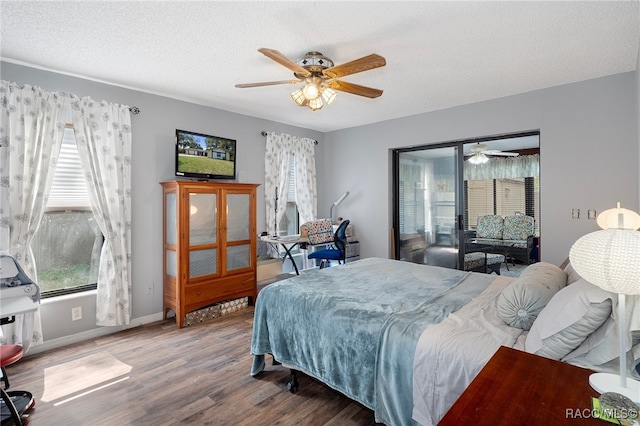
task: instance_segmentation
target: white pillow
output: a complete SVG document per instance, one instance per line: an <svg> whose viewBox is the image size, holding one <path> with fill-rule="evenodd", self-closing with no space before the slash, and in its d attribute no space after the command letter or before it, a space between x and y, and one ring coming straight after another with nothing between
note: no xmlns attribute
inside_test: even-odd
<svg viewBox="0 0 640 426"><path fill-rule="evenodd" d="M574 270L571 264L572 263L568 263L564 269L564 270L567 275L567 285L569 285L577 281L581 278L579 274Z"/></svg>
<svg viewBox="0 0 640 426"><path fill-rule="evenodd" d="M502 291L497 301L498 314L507 325L525 330L529 330L538 315L557 292L566 285L567 276L559 267L545 262L541 262L529 266L521 273L520 277L515 280Z"/></svg>
<svg viewBox="0 0 640 426"><path fill-rule="evenodd" d="M611 316L613 294L603 290L581 278L577 281L556 293L544 309L538 316L526 338L525 351L555 359L562 359L583 343L586 339L603 325Z"/></svg>

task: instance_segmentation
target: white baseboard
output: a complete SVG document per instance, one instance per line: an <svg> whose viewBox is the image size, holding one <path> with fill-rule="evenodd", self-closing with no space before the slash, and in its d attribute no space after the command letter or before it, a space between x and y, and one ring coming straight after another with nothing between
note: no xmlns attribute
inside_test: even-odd
<svg viewBox="0 0 640 426"><path fill-rule="evenodd" d="M154 322L163 320L163 314L161 313L154 314L132 320L129 324L121 326L102 327L98 327L94 329L85 331L80 333L46 341L39 345L29 347L28 355L34 354L80 342L103 336Z"/></svg>

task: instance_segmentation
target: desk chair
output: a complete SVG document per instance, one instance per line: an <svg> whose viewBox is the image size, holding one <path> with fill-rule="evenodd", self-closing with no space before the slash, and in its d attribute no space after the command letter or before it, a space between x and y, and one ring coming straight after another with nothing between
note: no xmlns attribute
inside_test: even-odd
<svg viewBox="0 0 640 426"><path fill-rule="evenodd" d="M14 363L21 359L23 355L23 349L21 345L0 345L0 365L2 373L2 377L0 380L4 382L4 389L0 388L1 420L1 425L6 426L10 425L17 426L24 426L28 424L27 416L27 412L33 408L35 402L31 393L24 391L6 391L10 385L5 367Z"/></svg>
<svg viewBox="0 0 640 426"><path fill-rule="evenodd" d="M320 269L323 269L330 260L337 260L340 265L346 258L346 246L347 242L346 233L346 229L350 222L349 220L344 220L338 227L334 235L334 240L332 248L323 249L315 251L308 255L308 259L321 259Z"/></svg>

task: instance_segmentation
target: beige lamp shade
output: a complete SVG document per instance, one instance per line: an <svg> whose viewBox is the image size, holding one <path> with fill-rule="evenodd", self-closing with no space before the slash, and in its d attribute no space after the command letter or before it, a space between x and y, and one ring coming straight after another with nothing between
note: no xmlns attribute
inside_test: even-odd
<svg viewBox="0 0 640 426"><path fill-rule="evenodd" d="M306 98L304 96L302 89L297 89L297 90L291 93L291 97L297 105L301 106L306 102Z"/></svg>
<svg viewBox="0 0 640 426"><path fill-rule="evenodd" d="M620 203L617 203L617 208L609 209L599 214L597 218L597 223L600 228L605 229L614 228L636 230L640 227L640 215L633 211L626 209L620 207Z"/></svg>
<svg viewBox="0 0 640 426"><path fill-rule="evenodd" d="M581 277L604 290L620 294L631 295L640 295L640 232L627 229L617 229L611 228L597 231L586 235L577 240L571 248L569 256L572 267Z"/></svg>

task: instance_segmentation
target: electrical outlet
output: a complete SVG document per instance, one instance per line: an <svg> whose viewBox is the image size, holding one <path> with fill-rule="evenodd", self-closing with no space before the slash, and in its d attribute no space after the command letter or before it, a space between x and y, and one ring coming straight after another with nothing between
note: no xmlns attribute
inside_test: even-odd
<svg viewBox="0 0 640 426"><path fill-rule="evenodd" d="M76 321L82 319L82 307L73 307L71 311L72 321Z"/></svg>

